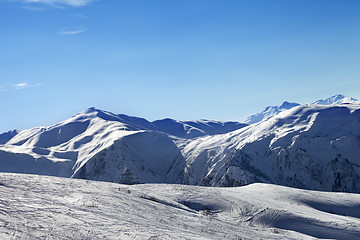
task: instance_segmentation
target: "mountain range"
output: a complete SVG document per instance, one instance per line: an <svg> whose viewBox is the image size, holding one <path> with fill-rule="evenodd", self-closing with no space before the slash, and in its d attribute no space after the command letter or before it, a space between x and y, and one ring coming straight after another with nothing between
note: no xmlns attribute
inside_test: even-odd
<svg viewBox="0 0 360 240"><path fill-rule="evenodd" d="M270 106L266 107L263 111L250 116L245 120L245 123L251 124L259 122L265 119L265 120L270 118L278 114L283 111L290 109L297 106L302 105L299 103L284 101L281 105L275 106ZM351 97L346 96L339 94L338 94L323 100L317 100L311 104L328 105L344 104L349 103L358 103L358 100Z"/></svg>
<svg viewBox="0 0 360 240"><path fill-rule="evenodd" d="M39 127L21 131L13 131L0 135L0 172L26 173L88 179L128 184L145 183L174 183L209 186L239 186L257 182L270 183L306 189L330 191L360 192L360 108L359 103L354 99L338 95L326 101L327 105L317 102L313 104L301 105L286 102L279 107L280 111L274 116L252 124L204 120L194 121L178 121L171 119L164 119L151 122L146 119L119 114L115 114L95 108L89 108L69 119L50 127Z"/></svg>

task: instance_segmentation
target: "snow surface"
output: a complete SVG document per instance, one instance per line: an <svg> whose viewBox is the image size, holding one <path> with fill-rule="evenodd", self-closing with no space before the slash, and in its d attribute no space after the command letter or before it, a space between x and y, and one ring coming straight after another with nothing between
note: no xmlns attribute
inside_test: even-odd
<svg viewBox="0 0 360 240"><path fill-rule="evenodd" d="M243 187L225 188L162 184L124 185L120 184L44 176L7 173L0 173L0 239L169 239L316 239L321 238L346 240L360 239L360 195L347 193L332 193L303 190L266 184L253 184Z"/></svg>

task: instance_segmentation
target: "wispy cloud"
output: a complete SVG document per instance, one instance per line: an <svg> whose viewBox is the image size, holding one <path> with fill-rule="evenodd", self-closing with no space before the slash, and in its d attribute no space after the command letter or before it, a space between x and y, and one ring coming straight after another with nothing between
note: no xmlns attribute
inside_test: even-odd
<svg viewBox="0 0 360 240"><path fill-rule="evenodd" d="M20 7L27 10L36 11L43 11L49 9L44 7L40 7L26 6L22 6L24 7Z"/></svg>
<svg viewBox="0 0 360 240"><path fill-rule="evenodd" d="M22 83L17 83L12 86L17 90L28 88L33 87L38 87L42 85L40 84L31 84L24 82L20 82Z"/></svg>
<svg viewBox="0 0 360 240"><path fill-rule="evenodd" d="M28 84L26 83L18 83L13 86L17 89L22 89L28 87Z"/></svg>
<svg viewBox="0 0 360 240"><path fill-rule="evenodd" d="M28 88L37 87L39 87L43 85L38 83L36 84L31 84L27 82L18 82L20 83L11 84L1 85L0 88L0 92L4 92L14 90L19 90Z"/></svg>
<svg viewBox="0 0 360 240"><path fill-rule="evenodd" d="M85 31L84 29L80 29L82 30L77 30L63 31L58 32L59 35L75 35L81 33Z"/></svg>
<svg viewBox="0 0 360 240"><path fill-rule="evenodd" d="M56 7L57 6L68 6L79 7L84 6L94 1L95 0L20 0L21 2L28 3L35 3L48 5Z"/></svg>

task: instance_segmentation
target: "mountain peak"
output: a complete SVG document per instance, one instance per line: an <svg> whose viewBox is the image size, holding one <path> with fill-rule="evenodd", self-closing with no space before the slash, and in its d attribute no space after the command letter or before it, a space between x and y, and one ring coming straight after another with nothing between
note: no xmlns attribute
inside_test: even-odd
<svg viewBox="0 0 360 240"><path fill-rule="evenodd" d="M301 105L298 103L285 101L278 107L281 109L286 109L286 110L296 106L297 106Z"/></svg>
<svg viewBox="0 0 360 240"><path fill-rule="evenodd" d="M274 116L285 110L287 110L300 105L299 103L284 101L281 105L277 106L269 106L265 108L262 112L252 115L246 119L245 123L247 123L251 124L256 123Z"/></svg>
<svg viewBox="0 0 360 240"><path fill-rule="evenodd" d="M337 94L335 95L330 97L324 100L322 100L322 99L315 102L312 104L327 105L331 105L347 103L353 103L358 102L358 100L354 98L347 96L345 96L341 94Z"/></svg>
<svg viewBox="0 0 360 240"><path fill-rule="evenodd" d="M13 129L15 130L13 130L0 134L0 144L4 144L10 140L12 138L19 133L19 130Z"/></svg>
<svg viewBox="0 0 360 240"><path fill-rule="evenodd" d="M301 105L301 104L293 102L284 101L281 105L277 106L267 106L263 111L250 116L245 121L245 123L251 124L256 123L269 118L275 116L281 112L292 108ZM358 103L360 102L356 99L348 96L345 96L341 94L337 94L335 95L330 97L324 100L319 100L311 104L326 105L344 104L349 103Z"/></svg>
<svg viewBox="0 0 360 240"><path fill-rule="evenodd" d="M85 108L84 113L87 113L100 112L101 110L94 107L90 107L86 109Z"/></svg>

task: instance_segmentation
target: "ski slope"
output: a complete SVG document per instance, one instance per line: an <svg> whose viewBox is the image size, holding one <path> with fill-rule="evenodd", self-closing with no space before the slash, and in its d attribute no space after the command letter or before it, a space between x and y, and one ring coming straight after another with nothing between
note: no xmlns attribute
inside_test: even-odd
<svg viewBox="0 0 360 240"><path fill-rule="evenodd" d="M315 239L319 238L347 240L360 239L360 195L347 193L330 193L296 189L268 184L252 184L244 187L226 188L162 184L125 185L112 183L44 176L7 173L0 173L0 239L169 239Z"/></svg>

